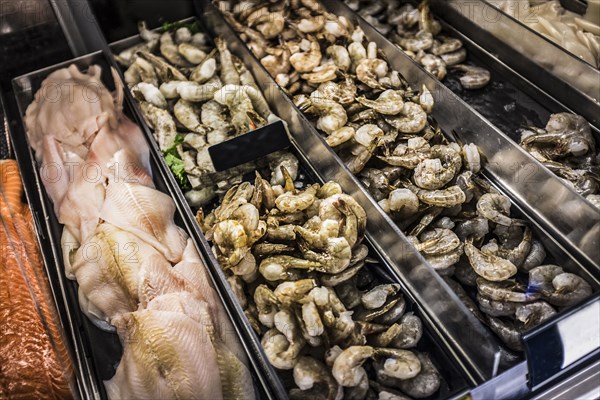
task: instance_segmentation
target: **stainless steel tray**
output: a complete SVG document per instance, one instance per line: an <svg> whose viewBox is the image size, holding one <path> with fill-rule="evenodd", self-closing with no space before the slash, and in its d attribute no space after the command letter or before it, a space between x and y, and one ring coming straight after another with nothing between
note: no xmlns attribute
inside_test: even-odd
<svg viewBox="0 0 600 400"><path fill-rule="evenodd" d="M59 286L54 288L56 298L64 302L58 305L66 310L65 323L69 329L74 341L78 375L83 398L107 398L102 381L112 378L122 354L122 349L117 335L103 331L94 326L80 311L77 293L77 283L65 278L60 241L62 230L41 180L38 166L27 138L23 118L27 107L46 76L53 71L74 64L82 71L94 64L102 66L102 80L109 90L114 90L114 83L111 76L110 69L113 64L111 57L100 51L33 72L13 79L13 84L20 120L12 134L14 150L25 180L25 186L36 220L39 224L38 235L52 282ZM207 272L221 300L248 355L258 396L264 396L269 387L260 373L256 354L243 337L243 322L236 311L231 309L226 299L233 294L224 294L222 290L229 290L218 285L219 278L215 276L214 264L203 257L203 262L207 267ZM156 188L176 199L177 195L172 191L173 183L169 184L168 180L173 178L166 168L158 150L151 151L151 167ZM127 96L123 106L123 112L141 127L141 122L132 107L134 100ZM177 210L174 221L189 233L190 229L182 215L185 211L180 208L181 201L176 200ZM156 145L150 133L146 129L145 134L151 148ZM203 254L206 250L196 243Z"/></svg>
<svg viewBox="0 0 600 400"><path fill-rule="evenodd" d="M377 251L372 238L368 234L366 241L370 248L372 256L380 259L380 267L374 269L382 281L397 282L403 286L404 292L412 310L421 317L426 327L426 338L418 349L426 350L434 356L444 378L445 383L436 398L445 398L454 397L464 393L468 386L466 372L460 364L456 364L454 360L454 353L440 334L437 328L413 298L412 293L405 288L402 280L384 257ZM276 102L284 102L283 106L287 108L290 114L290 101L275 87L271 86L270 78L265 81L261 75L257 75L256 71L257 65L253 63L245 66L254 74L260 88L264 90L267 100L277 115ZM300 160L301 168L306 182L325 182L320 172L308 158L304 148L292 136L291 140L292 146L291 150ZM246 57L250 56L247 50L239 43L231 42L239 39L233 35L232 31L220 32L226 38L231 52L246 62ZM117 52L142 40L136 35L110 44L110 48ZM272 381L278 392L277 398L282 398L288 396L280 382ZM201 17L197 20L204 25L212 17L208 14ZM195 214L190 208L186 217L195 224ZM197 225L195 232L201 241L205 241L205 237ZM270 378L277 375L273 367L268 367L267 372ZM269 364L265 354L261 354L267 364ZM240 316L245 319L244 311L240 311ZM216 260L213 261L216 268L220 268ZM209 27L208 32L214 37L213 32ZM179 187L175 186L177 191L183 195ZM189 22L193 19L186 19L181 22ZM256 342L259 342L259 338L255 337ZM228 285L225 279L223 284ZM283 120L289 121L284 116ZM241 57L241 51L245 57Z"/></svg>
<svg viewBox="0 0 600 400"><path fill-rule="evenodd" d="M229 42L233 51L244 60L247 66L254 64L253 71L259 82L267 92L267 99L281 117L289 122L292 135L300 148L302 148L323 179L334 179L342 185L346 191L355 197L367 211L370 221L369 230L376 245L395 267L421 305L427 310L471 370L475 379L482 382L495 375L494 358L499 349L496 339L477 321L464 314L464 309L453 294L407 241L402 233L352 175L333 151L329 149L312 125L291 103L282 92L273 89L276 85L254 56L246 49L238 49L240 40L237 36ZM501 137L493 139L496 145L502 140L506 141L510 151L517 151L521 157L529 156L466 105L446 88L427 74L422 69L363 21L358 21L369 40L376 42L386 55L392 67L403 72L408 81L418 85L425 83L433 94L437 104L434 108L434 116L446 132L454 130L461 133L461 138L466 141L472 141L482 147L480 137L472 134L464 135L465 130ZM534 224L536 232L549 248L549 252L566 267L579 271L598 289L597 271L590 271L574 258L568 255L560 245L541 224ZM231 30L215 7L208 1L197 1L199 12L204 15L210 31L229 37ZM357 17L344 5L336 1L329 1L323 4L333 13L344 16L355 22ZM488 176L499 188L504 189L502 182L494 173L500 167L492 164ZM523 201L516 201L516 208L525 218L532 219L529 210L523 205ZM473 329L468 338L463 332L466 326ZM487 144L487 154L494 154L491 142Z"/></svg>
<svg viewBox="0 0 600 400"><path fill-rule="evenodd" d="M600 70L594 67L550 41L485 0L470 1L466 0L431 0L431 6L433 11L464 32L476 41L492 51L513 68L537 85L545 89L553 96L582 115L596 127L600 127Z"/></svg>

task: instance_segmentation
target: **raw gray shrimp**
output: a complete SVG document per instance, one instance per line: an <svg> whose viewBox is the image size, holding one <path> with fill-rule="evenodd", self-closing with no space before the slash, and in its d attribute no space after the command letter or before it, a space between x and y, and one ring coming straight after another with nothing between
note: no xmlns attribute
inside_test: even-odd
<svg viewBox="0 0 600 400"><path fill-rule="evenodd" d="M456 185L450 186L444 189L436 190L427 190L419 188L407 181L403 181L401 184L416 194L420 201L426 204L449 208L464 203L466 199L464 192Z"/></svg>
<svg viewBox="0 0 600 400"><path fill-rule="evenodd" d="M477 294L477 301L481 310L486 314L493 317L504 316L510 316L515 314L517 307L520 303L518 303L507 301L500 301L492 300L480 294Z"/></svg>
<svg viewBox="0 0 600 400"><path fill-rule="evenodd" d="M353 138L355 134L355 129L349 126L345 126L338 129L329 134L325 140L327 144L331 147L336 147L341 145L347 142Z"/></svg>
<svg viewBox="0 0 600 400"><path fill-rule="evenodd" d="M386 301L389 296L393 296L400 290L400 286L397 284L383 284L377 286L369 291L365 293L361 296L360 300L363 306L367 309L375 309L380 307L384 305Z"/></svg>
<svg viewBox="0 0 600 400"><path fill-rule="evenodd" d="M338 385L331 374L323 364L312 357L306 356L302 356L294 367L293 372L294 381L301 391L306 391L312 389L317 384L324 384L327 388L327 399L334 399L338 392Z"/></svg>
<svg viewBox="0 0 600 400"><path fill-rule="evenodd" d="M289 59L291 55L289 49L285 47L279 48L267 49L267 55L260 60L261 64L265 67L271 76L275 77L281 74L288 74L290 70L291 66Z"/></svg>
<svg viewBox="0 0 600 400"><path fill-rule="evenodd" d="M553 316L557 313L555 309L547 303L543 301L538 301L530 304L518 305L515 314L516 318L524 324L526 329L534 327L540 324Z"/></svg>
<svg viewBox="0 0 600 400"><path fill-rule="evenodd" d="M332 59L334 63L340 70L345 72L349 70L352 62L350 55L346 47L338 45L331 45L326 50L326 55Z"/></svg>
<svg viewBox="0 0 600 400"><path fill-rule="evenodd" d="M360 172L359 178L363 184L368 190L371 195L378 201L385 199L387 203L390 190L390 185L388 180L384 172L379 169L371 168L367 168ZM389 204L388 208L387 212L389 212Z"/></svg>
<svg viewBox="0 0 600 400"><path fill-rule="evenodd" d="M421 242L416 245L417 249L425 255L433 255L444 254L454 250L459 247L461 243L457 235L451 229L435 228L434 229L424 232L420 237Z"/></svg>
<svg viewBox="0 0 600 400"><path fill-rule="evenodd" d="M465 161L465 165L469 170L469 171L473 173L477 173L480 171L481 167L480 153L476 145L472 143L466 144L462 147L462 154Z"/></svg>
<svg viewBox="0 0 600 400"><path fill-rule="evenodd" d="M443 80L447 73L446 63L439 57L432 54L424 54L417 58L418 62L429 72L433 75L439 80Z"/></svg>
<svg viewBox="0 0 600 400"><path fill-rule="evenodd" d="M440 35L438 35L434 41L432 46L431 51L434 55L440 55L454 52L461 48L463 44L459 39Z"/></svg>
<svg viewBox="0 0 600 400"><path fill-rule="evenodd" d="M191 71L190 76L190 80L199 84L205 83L212 79L215 75L217 70L217 64L216 60L212 55L208 55L200 64Z"/></svg>
<svg viewBox="0 0 600 400"><path fill-rule="evenodd" d="M537 240L533 240L531 245L531 249L520 267L521 270L528 272L534 268L542 264L546 257L546 252L544 247L542 243Z"/></svg>
<svg viewBox="0 0 600 400"><path fill-rule="evenodd" d="M368 99L363 96L356 98L357 101L365 106L375 110L379 113L385 115L396 115L403 111L403 107L404 105L402 93L399 91L388 89L381 93L377 99L373 100Z"/></svg>
<svg viewBox="0 0 600 400"><path fill-rule="evenodd" d="M158 85L158 77L152 64L144 59L140 57L136 57L132 64L128 68L124 73L124 77L125 81L129 86L134 85L140 82L144 82L155 86Z"/></svg>
<svg viewBox="0 0 600 400"><path fill-rule="evenodd" d="M227 44L223 38L217 37L215 40L215 44L218 50L219 54L219 58L221 69L221 80L224 85L232 84L235 85L240 85L240 79L239 74L234 65L232 56L227 47Z"/></svg>
<svg viewBox="0 0 600 400"><path fill-rule="evenodd" d="M323 275L320 280L323 286L339 288L339 284L340 285L354 277L360 270L364 266L364 262L359 262L353 265L351 260L351 265L343 271L337 274L333 274Z"/></svg>
<svg viewBox="0 0 600 400"><path fill-rule="evenodd" d="M205 52L194 45L189 43L184 42L179 44L177 48L178 53L187 61L192 64L197 65L201 63L208 56Z"/></svg>
<svg viewBox="0 0 600 400"><path fill-rule="evenodd" d="M140 82L131 88L131 90L134 95L138 100L145 101L155 106L163 109L167 108L167 102L160 90L156 86L144 82Z"/></svg>
<svg viewBox="0 0 600 400"><path fill-rule="evenodd" d="M440 145L436 145L431 147L429 154L431 158L423 161L415 168L413 178L416 184L423 189L433 190L442 188L453 179L462 166L462 160L460 154L448 146Z"/></svg>
<svg viewBox="0 0 600 400"><path fill-rule="evenodd" d="M301 52L295 53L291 55L289 61L296 71L303 73L310 72L314 70L320 64L322 59L322 55L319 44L315 37L308 35L308 39L310 43L309 49L305 52Z"/></svg>
<svg viewBox="0 0 600 400"><path fill-rule="evenodd" d="M179 97L179 93L177 91L178 86L183 83L185 83L185 81L172 81L168 82L164 82L160 85L159 89L160 91L166 99L174 99Z"/></svg>
<svg viewBox="0 0 600 400"><path fill-rule="evenodd" d="M165 58L168 62L174 65L182 67L187 67L190 65L181 55L178 51L177 46L173 41L171 34L168 32L164 32L160 37L160 52Z"/></svg>
<svg viewBox="0 0 600 400"><path fill-rule="evenodd" d="M526 291L527 288L515 282L510 280L499 282L494 282L488 281L482 278L477 278L477 287L479 294L492 300L499 301L524 302L534 301L540 298L540 294L532 292Z"/></svg>
<svg viewBox="0 0 600 400"><path fill-rule="evenodd" d="M148 42L150 41L159 39L161 35L160 33L153 31L148 29L145 21L140 21L137 25L138 31L140 36L144 41Z"/></svg>
<svg viewBox="0 0 600 400"><path fill-rule="evenodd" d="M452 66L458 64L459 64L465 61L467 56L467 52L466 49L462 48L453 52L442 54L439 56L442 60L447 66Z"/></svg>
<svg viewBox="0 0 600 400"><path fill-rule="evenodd" d="M373 356L375 352L374 348L367 346L351 346L341 352L335 360L332 369L332 373L338 384L345 387L353 387L358 385L366 374L366 372L362 366L365 361Z"/></svg>
<svg viewBox="0 0 600 400"><path fill-rule="evenodd" d="M491 76L490 72L484 68L462 64L458 64L453 66L450 68L459 70L465 73L464 75L459 78L461 85L466 89L479 89L485 86L489 83Z"/></svg>
<svg viewBox="0 0 600 400"><path fill-rule="evenodd" d="M169 149L173 146L177 134L175 122L167 110L162 109L144 101L143 100L140 104L141 109L149 124L154 128L158 143L161 150L165 150Z"/></svg>
<svg viewBox="0 0 600 400"><path fill-rule="evenodd" d="M592 294L592 288L585 280L577 275L570 273L561 273L552 279L552 284L554 288L554 291L550 293L543 293L543 297L549 302L554 305L567 307L575 304L584 299Z"/></svg>
<svg viewBox="0 0 600 400"><path fill-rule="evenodd" d="M383 364L381 373L394 378L403 380L413 378L421 372L421 363L419 358L411 351L402 349L382 348L377 348L374 352L374 357L385 357Z"/></svg>
<svg viewBox="0 0 600 400"><path fill-rule="evenodd" d="M213 241L219 251L217 255L221 264L224 268L230 268L240 263L241 261L249 250L247 246L248 238L243 226L240 222L232 220L226 220L217 223L213 228Z"/></svg>
<svg viewBox="0 0 600 400"><path fill-rule="evenodd" d="M426 259L435 270L441 275L451 275L455 270L454 266L460 259L464 251L464 247L461 243L457 248L448 252L444 253L435 254L429 255L425 255Z"/></svg>
<svg viewBox="0 0 600 400"><path fill-rule="evenodd" d="M313 279L303 279L291 282L281 282L273 292L280 303L285 306L289 306L293 303L298 302L304 298L316 285L316 281Z"/></svg>
<svg viewBox="0 0 600 400"><path fill-rule="evenodd" d="M396 322L403 316L406 309L406 302L404 298L400 294L400 297L397 297L393 300L389 302L392 304L384 305L379 309L372 313L368 313L367 317L376 322L382 324L392 324Z"/></svg>
<svg viewBox="0 0 600 400"><path fill-rule="evenodd" d="M262 15L252 21L252 23L248 26L255 27L260 32L265 39L272 39L278 36L283 30L285 26L285 18L281 13L277 12L271 12Z"/></svg>
<svg viewBox="0 0 600 400"><path fill-rule="evenodd" d="M433 109L434 104L434 100L433 96L427 87L423 84L422 87L421 93L419 96L419 103L421 107L425 112L429 114Z"/></svg>
<svg viewBox="0 0 600 400"><path fill-rule="evenodd" d="M298 30L304 33L316 33L322 30L325 24L326 20L325 15L317 15L310 18L302 18L295 26Z"/></svg>
<svg viewBox="0 0 600 400"><path fill-rule="evenodd" d="M269 281L287 280L291 269L302 269L313 270L321 267L321 263L285 255L277 255L275 256L268 257L262 260L259 266L259 271L263 277Z"/></svg>
<svg viewBox="0 0 600 400"><path fill-rule="evenodd" d="M511 320L503 320L493 317L488 317L487 319L488 325L493 332L496 333L509 348L516 351L522 351L523 347L521 337L524 328L522 323Z"/></svg>
<svg viewBox="0 0 600 400"><path fill-rule="evenodd" d="M257 277L257 263L255 258L251 252L246 252L243 258L234 266L229 269L235 275L240 277L244 281L249 283L254 281Z"/></svg>
<svg viewBox="0 0 600 400"><path fill-rule="evenodd" d="M424 129L427 123L427 114L420 105L409 101L410 102L405 102L400 116L388 116L384 118L386 122L396 129L403 133L417 133Z"/></svg>
<svg viewBox="0 0 600 400"><path fill-rule="evenodd" d="M399 384L399 388L408 395L415 398L422 398L430 396L439 389L441 382L441 378L439 373L431 361L428 355L424 353L415 353L421 365L421 372L416 376L406 380L401 380Z"/></svg>
<svg viewBox="0 0 600 400"><path fill-rule="evenodd" d="M359 62L356 68L356 76L358 80L373 89L384 90L383 86L379 83L378 79L385 77L388 72L388 65L386 61L376 58L372 59L367 57Z"/></svg>
<svg viewBox="0 0 600 400"><path fill-rule="evenodd" d="M529 271L529 286L532 290L537 291L553 291L552 281L555 277L565 272L562 267L555 265L549 264L547 265L541 265L534 268Z"/></svg>
<svg viewBox="0 0 600 400"><path fill-rule="evenodd" d="M411 311L403 316L400 322L400 332L392 339L391 344L394 347L404 349L415 347L422 337L423 332L423 328L421 320L418 316L415 316Z"/></svg>
<svg viewBox="0 0 600 400"><path fill-rule="evenodd" d="M215 92L222 88L222 83L218 77L215 76L203 84L199 84L196 82L190 81L182 83L177 86L177 91L182 99L194 102L205 102L211 100L214 96Z"/></svg>
<svg viewBox="0 0 600 400"><path fill-rule="evenodd" d="M477 274L490 281L496 282L503 281L513 276L517 273L517 267L510 261L492 254L483 252L477 249L471 242L465 243L464 251L468 258L471 265Z"/></svg>
<svg viewBox="0 0 600 400"><path fill-rule="evenodd" d="M269 168L271 169L272 173L270 184L274 186L277 185L283 185L285 182L283 171L283 167L294 181L298 174L298 169L299 163L297 158L292 154L288 152L284 152L282 153L274 153L273 156L274 156L269 164Z"/></svg>
<svg viewBox="0 0 600 400"><path fill-rule="evenodd" d="M315 269L320 272L324 272L332 274L340 273L348 267L351 259L352 254L351 247L345 237L336 237L327 239L327 246L321 251L315 251L310 249L303 239L299 239L299 247L305 259L315 262L320 266Z"/></svg>
<svg viewBox="0 0 600 400"><path fill-rule="evenodd" d="M188 27L184 27L177 29L175 32L175 39L177 43L188 43L192 41L192 34Z"/></svg>
<svg viewBox="0 0 600 400"><path fill-rule="evenodd" d="M419 15L419 29L432 33L434 35L438 35L442 29L440 23L431 15L428 3L426 2L421 2L418 7Z"/></svg>
<svg viewBox="0 0 600 400"><path fill-rule="evenodd" d="M319 115L319 119L317 121L317 128L328 134L330 134L345 126L348 120L346 112L343 106L332 100L320 99L317 101L311 101L310 109L315 111Z"/></svg>
<svg viewBox="0 0 600 400"><path fill-rule="evenodd" d="M510 213L511 202L509 198L500 194L494 193L486 193L477 201L477 212L483 217L497 224L505 226L512 226L513 220L509 217Z"/></svg>
<svg viewBox="0 0 600 400"><path fill-rule="evenodd" d="M202 124L199 117L195 105L183 99L179 99L173 108L173 113L179 122L188 129L193 132L205 134L207 130Z"/></svg>
<svg viewBox="0 0 600 400"><path fill-rule="evenodd" d="M227 280L240 305L243 309L247 309L248 301L245 292L244 287L244 283L238 276L232 275L227 277Z"/></svg>
<svg viewBox="0 0 600 400"><path fill-rule="evenodd" d="M299 76L304 80L310 85L315 85L325 83L333 80L337 77L338 67L334 64L324 64L326 65L321 65L315 68L309 73L304 73Z"/></svg>
<svg viewBox="0 0 600 400"><path fill-rule="evenodd" d="M397 42L400 46L406 50L411 51L416 53L422 50L426 50L432 47L434 43L433 36L430 32L424 31L419 31L416 35L408 37L399 37Z"/></svg>
<svg viewBox="0 0 600 400"><path fill-rule="evenodd" d="M307 221L303 226L296 226L295 230L306 242L311 248L318 249L324 249L327 245L327 241L329 238L338 237L340 230L340 226L339 221L331 219L323 221L317 216L314 216Z"/></svg>
<svg viewBox="0 0 600 400"><path fill-rule="evenodd" d="M507 249L503 246L500 246L498 250L497 255L508 260L514 264L517 268L521 267L525 259L530 252L532 244L532 232L529 227L525 227L525 230L521 242L515 247L511 249Z"/></svg>
<svg viewBox="0 0 600 400"><path fill-rule="evenodd" d="M351 67L351 71L354 72L358 66L363 60L367 58L367 49L363 46L361 42L353 42L348 45L348 50L350 57L352 61Z"/></svg>
<svg viewBox="0 0 600 400"><path fill-rule="evenodd" d="M304 342L300 337L296 336L294 341L290 342L283 333L274 328L272 328L264 334L261 340L261 344L270 363L277 368L287 370L292 369L299 359L299 354ZM291 329L288 326L287 331L298 330L296 329Z"/></svg>
<svg viewBox="0 0 600 400"><path fill-rule="evenodd" d="M288 192L284 193L276 198L275 204L279 210L289 213L293 213L305 210L312 205L315 200L316 190L317 192L317 186L311 185L303 191L296 193Z"/></svg>
<svg viewBox="0 0 600 400"><path fill-rule="evenodd" d="M304 300L304 304L302 304L302 320L306 327L307 331L310 336L315 337L322 335L324 331L324 326L319 313L318 309L316 305L313 301L308 301Z"/></svg>

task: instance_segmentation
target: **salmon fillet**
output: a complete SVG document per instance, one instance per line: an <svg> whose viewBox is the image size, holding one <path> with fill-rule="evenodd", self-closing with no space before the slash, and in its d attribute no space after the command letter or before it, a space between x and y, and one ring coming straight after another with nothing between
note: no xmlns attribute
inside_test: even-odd
<svg viewBox="0 0 600 400"><path fill-rule="evenodd" d="M16 163L11 160L2 160L0 164L0 247L1 251L0 266L0 398L19 399L57 399L72 398L70 383L72 379L72 365L65 345L49 285L35 239L31 213L26 205L22 203L22 186Z"/></svg>

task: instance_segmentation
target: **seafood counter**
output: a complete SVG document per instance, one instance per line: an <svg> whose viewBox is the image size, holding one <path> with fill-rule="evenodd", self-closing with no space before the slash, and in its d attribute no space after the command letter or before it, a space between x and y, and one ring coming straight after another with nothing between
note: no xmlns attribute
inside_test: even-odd
<svg viewBox="0 0 600 400"><path fill-rule="evenodd" d="M333 399L373 399L524 398L597 361L599 350L581 338L600 329L589 309L600 305L600 276L597 234L600 230L600 133L588 110L565 105L500 61L501 57L462 30L456 19L441 12L457 6L433 0L262 1L193 0L197 14L156 28L132 16L123 30L139 34L97 48L101 25L86 27L78 17L66 34L81 33L89 53L14 79L9 106L11 144L17 160L0 162L2 269L0 276L1 341L0 397L120 398ZM530 6L547 14L533 27L591 64L598 60L594 24L549 2ZM544 356L560 370L538 361L539 342L562 341L556 348L543 348ZM515 105L494 113L506 98ZM585 308L589 327L579 324ZM227 170L217 161L230 158Z"/></svg>

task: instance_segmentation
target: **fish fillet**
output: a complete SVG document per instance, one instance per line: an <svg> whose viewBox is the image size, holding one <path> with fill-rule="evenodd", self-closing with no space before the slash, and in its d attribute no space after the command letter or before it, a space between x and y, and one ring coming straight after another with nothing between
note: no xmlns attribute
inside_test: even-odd
<svg viewBox="0 0 600 400"><path fill-rule="evenodd" d="M72 365L65 345L53 300L34 236L32 216L26 205L21 203L22 188L19 177L7 176L7 171L16 172L16 165L13 160L7 161L2 160L0 164L1 175L0 184L0 247L3 252L0 262L0 398L32 398L49 399L72 398L70 387L72 376Z"/></svg>
<svg viewBox="0 0 600 400"><path fill-rule="evenodd" d="M131 233L120 229L108 223L103 223L97 227L92 237L81 245L75 256L72 269L79 284L80 296L86 303L83 309L87 314L110 323L113 318L123 313L135 311L138 307L139 299L139 290L143 277L142 270L155 259L159 260L170 265L156 249Z"/></svg>
<svg viewBox="0 0 600 400"><path fill-rule="evenodd" d="M163 399L219 399L223 397L220 381L217 357L211 341L205 329L193 319L183 313L149 310L143 310L119 316L113 320L124 346L123 356L114 378L104 383L109 398L114 399L144 398Z"/></svg>
<svg viewBox="0 0 600 400"><path fill-rule="evenodd" d="M171 262L177 262L181 260L187 240L187 234L180 228L175 225L174 221L175 205L171 197L157 190L135 183L129 183L122 181L110 181L106 189L106 198L100 216L104 220L122 229L133 233L156 248Z"/></svg>

